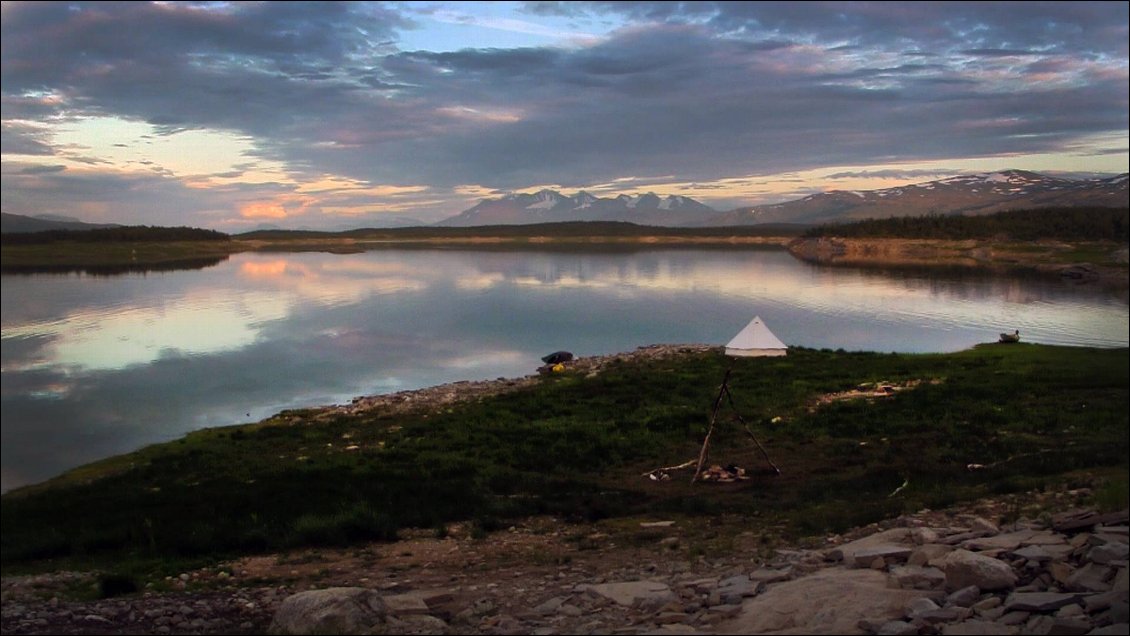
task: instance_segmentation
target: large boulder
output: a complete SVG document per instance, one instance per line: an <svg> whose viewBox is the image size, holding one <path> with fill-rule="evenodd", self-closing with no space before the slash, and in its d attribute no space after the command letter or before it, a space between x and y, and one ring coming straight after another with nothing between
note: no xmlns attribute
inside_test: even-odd
<svg viewBox="0 0 1130 636"><path fill-rule="evenodd" d="M679 598L665 583L658 581L635 581L587 585L581 588L593 597L603 597L625 607L642 607L646 609L653 609Z"/></svg>
<svg viewBox="0 0 1130 636"><path fill-rule="evenodd" d="M915 589L930 590L941 589L945 582L945 574L937 568L908 565L909 566L894 566L890 568L890 575L895 587L906 589Z"/></svg>
<svg viewBox="0 0 1130 636"><path fill-rule="evenodd" d="M791 581L771 586L759 596L746 600L739 615L716 626L715 632L726 634L790 633L801 634L861 634L860 621L865 620L878 624L903 618L905 608L910 601L931 594L926 591L893 589L889 587L887 574L875 570L831 568Z"/></svg>
<svg viewBox="0 0 1130 636"><path fill-rule="evenodd" d="M298 593L285 598L276 611L268 633L301 635L318 634L368 634L376 626L384 622L387 616L387 610L380 594L373 590L356 587L337 587Z"/></svg>
<svg viewBox="0 0 1130 636"><path fill-rule="evenodd" d="M885 565L889 562L901 563L906 561L913 551L913 546L891 544L885 544L856 550L852 557L855 567L873 567L877 559L882 559L881 564Z"/></svg>
<svg viewBox="0 0 1130 636"><path fill-rule="evenodd" d="M841 561L849 565L855 564L856 554L862 551L897 546L914 548L915 543L910 530L906 528L893 528L835 547L827 552L826 558L832 561Z"/></svg>
<svg viewBox="0 0 1130 636"><path fill-rule="evenodd" d="M1009 564L996 559L962 549L957 549L945 556L942 566L946 579L946 588L951 591L974 585L984 591L1008 590L1014 587L1018 578Z"/></svg>

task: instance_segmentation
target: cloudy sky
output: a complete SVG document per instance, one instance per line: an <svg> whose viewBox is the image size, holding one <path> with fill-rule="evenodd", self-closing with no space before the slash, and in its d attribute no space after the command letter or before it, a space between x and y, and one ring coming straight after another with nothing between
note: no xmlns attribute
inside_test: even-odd
<svg viewBox="0 0 1130 636"><path fill-rule="evenodd" d="M406 2L372 3L293 2L4 2L2 6L2 206L5 213L67 215L91 222L197 226L237 232L263 225L338 229L378 224L389 215L432 221L456 214L484 197L551 187L569 194L583 189L600 196L649 192L688 195L719 209L781 201L828 189L872 189L1009 167L1077 176L1127 172L1130 161L1128 122L1128 2Z"/></svg>

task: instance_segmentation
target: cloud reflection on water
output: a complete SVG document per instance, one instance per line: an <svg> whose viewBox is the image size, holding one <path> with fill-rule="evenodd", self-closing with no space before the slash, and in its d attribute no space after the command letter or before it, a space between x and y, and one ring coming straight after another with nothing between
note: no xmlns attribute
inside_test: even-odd
<svg viewBox="0 0 1130 636"><path fill-rule="evenodd" d="M191 430L262 419L283 409L344 402L354 397L460 380L531 374L546 352L565 348L579 355L608 353L660 342L724 343L755 314L761 315L783 341L791 345L887 351L953 351L996 338L997 332L1019 328L1027 340L1126 346L1127 308L1125 298L1052 280L956 275L886 274L809 266L780 251L681 250L556 252L429 250L390 250L351 254L242 254L208 270L91 279L80 276L3 277L3 490L50 477L76 465L178 437Z"/></svg>

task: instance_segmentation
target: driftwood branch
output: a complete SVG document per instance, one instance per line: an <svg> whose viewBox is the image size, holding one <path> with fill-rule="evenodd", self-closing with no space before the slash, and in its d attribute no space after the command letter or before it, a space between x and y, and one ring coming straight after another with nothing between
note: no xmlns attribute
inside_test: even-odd
<svg viewBox="0 0 1130 636"><path fill-rule="evenodd" d="M903 490L909 486L909 479L904 478L903 484L894 490L888 497L889 498L893 497Z"/></svg>
<svg viewBox="0 0 1130 636"><path fill-rule="evenodd" d="M1047 448L1033 452L1014 455L1002 460L988 464L971 463L966 465L967 470L979 470L992 468L1015 460L1039 455L1049 453L1057 452L1058 449Z"/></svg>
<svg viewBox="0 0 1130 636"><path fill-rule="evenodd" d="M679 465L659 468L641 474L641 476L651 476L658 473L680 470L695 465L697 459L692 459Z"/></svg>

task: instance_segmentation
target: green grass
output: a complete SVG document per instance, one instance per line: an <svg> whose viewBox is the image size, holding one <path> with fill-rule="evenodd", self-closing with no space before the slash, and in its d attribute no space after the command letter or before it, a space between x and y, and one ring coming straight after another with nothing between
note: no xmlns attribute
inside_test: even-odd
<svg viewBox="0 0 1130 636"><path fill-rule="evenodd" d="M1070 263L1090 262L1094 264L1125 267L1127 263L1117 260L1116 255L1117 246L1112 246L1108 244L1088 244L1074 245L1071 249L1056 254L1057 260Z"/></svg>
<svg viewBox="0 0 1130 636"><path fill-rule="evenodd" d="M938 508L984 496L1043 487L1081 471L1126 472L1128 436L1128 351L1024 345L984 345L954 354L907 355L795 349L786 358L730 359L718 353L687 354L668 359L614 364L593 378L570 373L548 376L532 389L462 404L433 415L315 417L317 411L287 411L259 424L203 430L176 441L83 467L48 483L7 493L0 501L3 568L36 569L67 563L175 562L309 546L337 546L395 538L401 528L433 528L466 519L485 532L515 517L539 513L586 521L641 515L741 516L794 537L838 531L923 507ZM784 474L775 477L749 438L724 407L711 444L711 462L739 464L754 472L753 480L731 484L690 484L687 470L666 483L647 480L640 473L697 457L720 380L732 363L731 389L738 409ZM844 401L813 409L815 397L872 382L902 382L923 379L919 386L884 399ZM1125 503L1125 479L1099 491L1103 501Z"/></svg>
<svg viewBox="0 0 1130 636"><path fill-rule="evenodd" d="M1130 484L1128 484L1128 476L1126 471L1117 472L1099 479L1094 492L1092 504L1102 512L1113 512L1125 509L1130 501Z"/></svg>
<svg viewBox="0 0 1130 636"><path fill-rule="evenodd" d="M992 247L1000 258L1006 258L1010 255L1031 260L1037 256L1041 262L1048 264L1081 264L1086 263L1108 267L1126 267L1125 263L1118 260L1117 255L1118 248L1125 246L1112 242L1077 242L1072 244L1018 243L997 243Z"/></svg>

